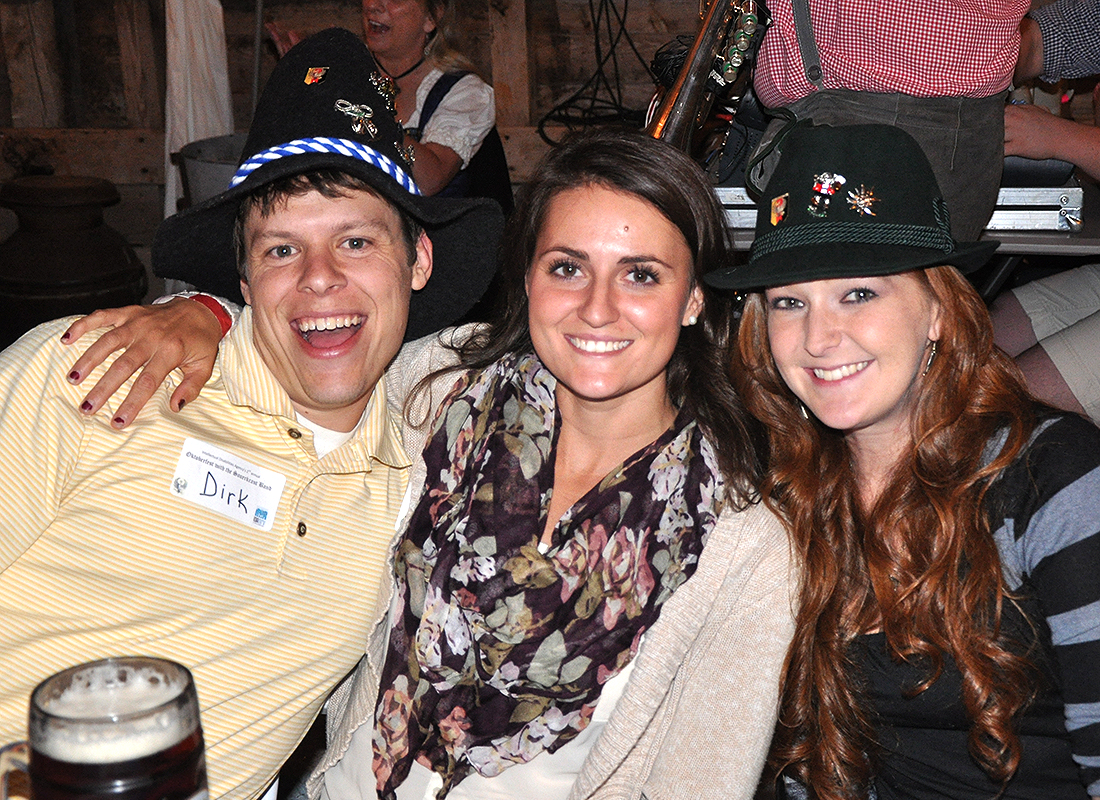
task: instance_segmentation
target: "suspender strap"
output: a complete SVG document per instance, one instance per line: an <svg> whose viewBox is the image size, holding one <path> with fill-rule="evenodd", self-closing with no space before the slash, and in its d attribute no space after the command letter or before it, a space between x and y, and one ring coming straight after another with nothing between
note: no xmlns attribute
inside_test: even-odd
<svg viewBox="0 0 1100 800"><path fill-rule="evenodd" d="M809 0L792 0L793 14L799 48L805 75L808 81L819 89L824 89L823 74L818 50L814 39L811 21Z"/></svg>
<svg viewBox="0 0 1100 800"><path fill-rule="evenodd" d="M514 204L511 183L503 145L495 125L485 137L477 151L471 158L465 169L461 169L448 185L439 192L439 196L462 197L488 197L498 201L506 215L510 213ZM418 127L409 133L419 141L428 122L442 100L460 79L470 73L466 71L456 71L443 74L429 91L419 118Z"/></svg>
<svg viewBox="0 0 1100 800"><path fill-rule="evenodd" d="M441 101L455 84L469 72L458 71L443 74L432 87L425 99L425 103L419 117L418 124L415 134L415 138L419 139L429 120Z"/></svg>

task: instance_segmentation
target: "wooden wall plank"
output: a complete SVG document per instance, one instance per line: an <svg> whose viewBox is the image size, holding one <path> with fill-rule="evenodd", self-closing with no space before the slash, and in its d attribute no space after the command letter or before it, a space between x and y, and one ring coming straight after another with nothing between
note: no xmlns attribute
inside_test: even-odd
<svg viewBox="0 0 1100 800"><path fill-rule="evenodd" d="M114 5L127 119L132 126L145 128L156 127L163 125L163 111L149 9L147 0L115 0Z"/></svg>
<svg viewBox="0 0 1100 800"><path fill-rule="evenodd" d="M148 128L114 129L2 128L0 133L0 180L5 180L17 173L13 164L32 163L36 166L53 168L56 174L98 176L117 184L164 184L164 130Z"/></svg>
<svg viewBox="0 0 1100 800"><path fill-rule="evenodd" d="M499 131L501 135L509 168L510 179L514 185L529 182L538 162L550 147L541 138L536 127L521 126L519 127L501 127ZM547 134L556 140L560 140L565 135L565 128L560 126L548 126Z"/></svg>
<svg viewBox="0 0 1100 800"><path fill-rule="evenodd" d="M76 174L102 177L118 184L163 183L163 130L149 128L137 129L0 128L0 180L6 180L16 173L11 161L33 163L39 167L51 167L59 174ZM522 183L529 180L536 164L549 147L540 137L536 128L529 126L505 126L500 129L513 183ZM565 128L552 126L547 132L553 137L561 138Z"/></svg>
<svg viewBox="0 0 1100 800"><path fill-rule="evenodd" d="M58 54L56 43L52 0L29 0L19 3L0 3L0 29L11 91L11 117L13 126L54 127L63 124L64 112Z"/></svg>
<svg viewBox="0 0 1100 800"><path fill-rule="evenodd" d="M3 36L0 34L0 127L8 127L12 125L12 119L11 115L12 107L12 99L11 86L8 76L8 67L6 54L4 53Z"/></svg>
<svg viewBox="0 0 1100 800"><path fill-rule="evenodd" d="M497 125L502 126L525 126L531 124L531 95L528 57L526 0L489 0L489 16L492 34L491 50L493 83L495 95Z"/></svg>

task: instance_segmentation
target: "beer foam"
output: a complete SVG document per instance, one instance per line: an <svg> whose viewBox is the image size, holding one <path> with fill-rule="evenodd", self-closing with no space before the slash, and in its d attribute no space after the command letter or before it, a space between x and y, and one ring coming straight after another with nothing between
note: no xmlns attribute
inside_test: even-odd
<svg viewBox="0 0 1100 800"><path fill-rule="evenodd" d="M177 698L188 684L181 677L166 675L156 668L114 664L96 664L77 673L68 687L55 696L38 698L41 708L56 719L33 743L33 748L57 760L75 763L114 763L148 756L173 746L195 730L197 721L192 714L173 705L143 716L142 712L154 710Z"/></svg>

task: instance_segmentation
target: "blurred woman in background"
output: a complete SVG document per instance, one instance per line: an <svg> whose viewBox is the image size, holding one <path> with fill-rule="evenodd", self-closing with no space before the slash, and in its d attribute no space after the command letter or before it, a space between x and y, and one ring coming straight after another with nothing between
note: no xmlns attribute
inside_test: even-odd
<svg viewBox="0 0 1100 800"><path fill-rule="evenodd" d="M512 193L502 144L495 127L494 89L478 76L472 62L452 46L455 13L454 0L362 0L362 23L364 38L380 69L394 81L396 117L406 132L404 144L414 156L412 173L423 194L491 197L499 202L507 216L513 208ZM300 35L271 22L267 26L281 56L300 39Z"/></svg>

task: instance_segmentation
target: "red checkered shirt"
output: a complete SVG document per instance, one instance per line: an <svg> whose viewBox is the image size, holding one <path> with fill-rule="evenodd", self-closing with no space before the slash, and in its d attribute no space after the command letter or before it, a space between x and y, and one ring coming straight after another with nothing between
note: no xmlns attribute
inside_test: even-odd
<svg viewBox="0 0 1100 800"><path fill-rule="evenodd" d="M1019 24L1030 3L1024 0L810 0L812 26L820 57L825 87L920 96L986 97L1006 89L1010 84L1020 45ZM768 107L784 106L816 90L805 77L794 25L791 0L772 0L768 4L774 19L762 42L754 83L760 100Z"/></svg>

